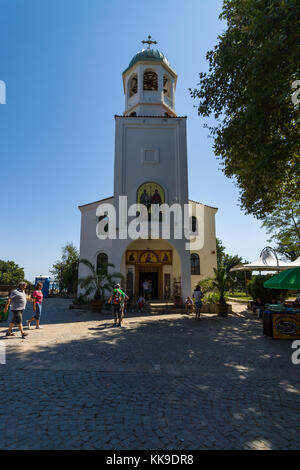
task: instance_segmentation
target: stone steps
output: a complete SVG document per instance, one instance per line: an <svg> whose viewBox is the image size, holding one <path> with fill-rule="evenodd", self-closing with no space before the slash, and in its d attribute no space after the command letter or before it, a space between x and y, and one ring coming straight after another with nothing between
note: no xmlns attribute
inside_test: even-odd
<svg viewBox="0 0 300 470"><path fill-rule="evenodd" d="M172 313L176 314L181 312L182 309L176 308L175 307L173 302L168 302L161 300L154 300L152 301L146 301L143 308L143 312L144 314L155 315L159 315L168 313Z"/></svg>

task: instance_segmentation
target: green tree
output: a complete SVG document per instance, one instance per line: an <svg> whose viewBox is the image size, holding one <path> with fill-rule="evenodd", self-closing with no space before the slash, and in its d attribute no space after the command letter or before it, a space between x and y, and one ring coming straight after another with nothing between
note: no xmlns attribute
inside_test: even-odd
<svg viewBox="0 0 300 470"><path fill-rule="evenodd" d="M8 261L0 260L0 284L3 285L15 285L22 281L24 281L24 269L18 266L15 262L11 261Z"/></svg>
<svg viewBox="0 0 300 470"><path fill-rule="evenodd" d="M95 300L99 300L104 302L106 292L111 291L115 283L115 279L119 279L124 278L122 274L117 272L109 273L108 270L109 267L113 268L115 267L112 263L108 263L98 266L98 270L88 259L82 259L79 261L90 269L90 273L87 277L79 279L79 284L81 288L85 289L85 296L89 296L92 292Z"/></svg>
<svg viewBox="0 0 300 470"><path fill-rule="evenodd" d="M204 117L214 117L217 124L209 128L214 140L214 152L221 160L223 171L227 177L234 178L240 189L240 201L243 209L259 218L274 211L283 200L299 201L300 191L300 129L299 125L300 107L292 103L292 83L300 77L300 50L299 46L300 4L298 0L225 0L220 18L227 21L227 28L218 38L218 43L206 56L209 68L207 73L200 72L200 80L198 88L190 91L193 98L199 100L198 114Z"/></svg>
<svg viewBox="0 0 300 470"><path fill-rule="evenodd" d="M264 218L263 227L265 227L268 234L272 235L268 241L277 243L275 250L289 260L293 261L300 256L300 202L295 203L287 202L282 206L277 206L276 210L271 214Z"/></svg>
<svg viewBox="0 0 300 470"><path fill-rule="evenodd" d="M224 258L225 254L225 247L222 243L222 241L218 238L216 238L217 260L217 266L220 267L223 263Z"/></svg>
<svg viewBox="0 0 300 470"><path fill-rule="evenodd" d="M75 294L77 292L78 278L79 253L76 247L71 243L67 243L62 249L62 259L56 262L53 267L50 271L55 278L59 283L60 287L60 291L67 290L67 293Z"/></svg>
<svg viewBox="0 0 300 470"><path fill-rule="evenodd" d="M226 304L225 293L229 286L229 275L225 267L219 267L218 269L214 268L214 272L215 276L213 281L213 285L216 290L217 291L219 296L218 301L219 304Z"/></svg>
<svg viewBox="0 0 300 470"><path fill-rule="evenodd" d="M257 275L253 276L253 278L249 283L248 287L250 295L256 301L259 297L263 303L271 303L272 299L276 299L277 302L280 299L285 299L288 294L288 290L281 290L265 288L264 286L264 282L272 277L271 273L266 275Z"/></svg>
<svg viewBox="0 0 300 470"><path fill-rule="evenodd" d="M225 252L226 249L221 240L217 237L217 265L219 269L224 267L228 275L228 280L227 285L231 292L236 291L245 291L246 287L246 282L252 278L252 273L248 271L246 272L242 271L238 271L230 272L230 269L235 266L248 263L248 261L244 260L238 255L230 255Z"/></svg>

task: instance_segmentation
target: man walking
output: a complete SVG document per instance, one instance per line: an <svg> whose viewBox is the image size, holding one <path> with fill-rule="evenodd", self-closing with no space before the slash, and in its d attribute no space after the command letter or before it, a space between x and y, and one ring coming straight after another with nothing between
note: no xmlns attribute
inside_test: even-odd
<svg viewBox="0 0 300 470"><path fill-rule="evenodd" d="M119 284L116 284L112 293L111 297L109 298L108 303L112 302L113 306L113 308L114 322L113 327L121 327L123 322L124 316L125 299L126 300L130 298L121 290L121 289Z"/></svg>
<svg viewBox="0 0 300 470"><path fill-rule="evenodd" d="M12 291L7 302L5 306L4 312L6 313L10 305L12 314L12 318L6 336L16 336L12 331L14 325L18 326L21 333L23 340L28 334L24 332L22 324L22 316L26 306L27 300L30 300L30 297L25 295L26 283L21 281L18 288Z"/></svg>

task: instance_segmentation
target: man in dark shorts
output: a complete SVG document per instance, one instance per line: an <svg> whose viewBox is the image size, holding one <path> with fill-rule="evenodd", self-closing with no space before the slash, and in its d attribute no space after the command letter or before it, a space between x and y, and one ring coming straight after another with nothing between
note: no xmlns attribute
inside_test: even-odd
<svg viewBox="0 0 300 470"><path fill-rule="evenodd" d="M203 304L202 305L202 300L203 294L201 290L200 286L196 286L193 295L195 299L195 308L196 318L199 319L200 319L201 308Z"/></svg>
<svg viewBox="0 0 300 470"><path fill-rule="evenodd" d="M113 311L114 321L113 327L122 326L122 324L124 316L124 312L125 300L130 298L121 290L121 289L119 284L116 284L113 291L111 296L108 301L108 303L112 303L113 307Z"/></svg>
<svg viewBox="0 0 300 470"><path fill-rule="evenodd" d="M28 334L24 332L22 324L22 314L25 309L28 297L25 295L26 283L24 282L20 283L18 288L12 291L7 302L5 306L4 312L6 313L10 305L10 308L12 313L12 317L6 336L12 336L16 335L12 332L14 325L18 326L21 333L23 340Z"/></svg>

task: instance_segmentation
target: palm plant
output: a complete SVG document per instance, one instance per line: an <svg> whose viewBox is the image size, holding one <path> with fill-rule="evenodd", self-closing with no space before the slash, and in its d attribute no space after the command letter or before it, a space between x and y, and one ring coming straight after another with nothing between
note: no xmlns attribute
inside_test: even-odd
<svg viewBox="0 0 300 470"><path fill-rule="evenodd" d="M123 275L118 272L109 273L107 269L116 267L111 263L102 264L96 269L94 265L90 261L86 259L81 259L79 262L83 264L89 268L90 272L88 276L84 278L80 278L78 282L81 288L86 290L85 295L88 296L94 291L94 300L103 302L105 297L105 291L111 291L115 283L115 279L122 279Z"/></svg>
<svg viewBox="0 0 300 470"><path fill-rule="evenodd" d="M216 269L215 267L214 269L215 277L213 281L213 285L216 290L218 291L219 297L219 304L225 305L226 304L225 293L228 289L228 286L230 282L230 278L228 272L226 268L222 266L221 266Z"/></svg>

